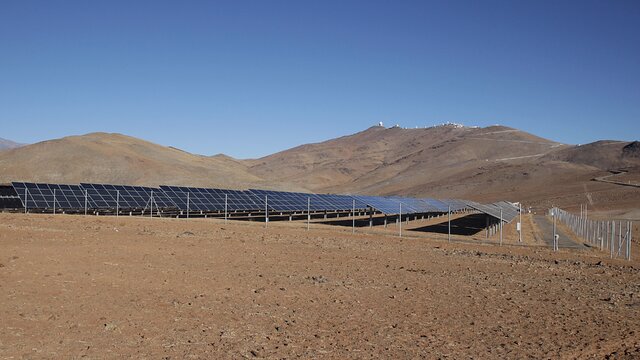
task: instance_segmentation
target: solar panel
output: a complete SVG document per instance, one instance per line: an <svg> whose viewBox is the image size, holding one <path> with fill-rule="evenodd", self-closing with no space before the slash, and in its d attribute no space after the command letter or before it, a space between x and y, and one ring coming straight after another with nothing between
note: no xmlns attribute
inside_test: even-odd
<svg viewBox="0 0 640 360"><path fill-rule="evenodd" d="M366 204L352 197L347 195L327 194L312 194L316 197L328 204L328 208L325 210L349 211L353 209L355 200L355 209L360 210L368 208ZM313 197L311 202L315 201Z"/></svg>
<svg viewBox="0 0 640 360"><path fill-rule="evenodd" d="M420 199L415 198L403 197L394 196L390 198L403 203L403 213L404 211L405 207L413 213L422 213L439 212L440 210L436 207L431 204Z"/></svg>
<svg viewBox="0 0 640 360"><path fill-rule="evenodd" d="M354 195L353 196L355 199L385 214L400 214L400 202L389 198L376 196ZM402 214L414 213L411 209L405 209L405 206L402 206Z"/></svg>
<svg viewBox="0 0 640 360"><path fill-rule="evenodd" d="M85 208L85 190L79 185L56 184L36 183L13 182L12 185L24 204L27 208L52 209L78 210ZM87 208L96 208L96 204L89 198L87 198Z"/></svg>
<svg viewBox="0 0 640 360"><path fill-rule="evenodd" d="M9 185L10 186L0 185L0 209L13 209L24 208L23 202L16 192L13 186Z"/></svg>
<svg viewBox="0 0 640 360"><path fill-rule="evenodd" d="M265 190L249 189L250 192L260 199L264 208L265 195L267 198L267 204L269 208L274 211L288 212L295 211L305 211L308 209L308 205L312 205L312 210L326 210L330 205L325 203L321 198L317 197L313 198L316 199L309 204L308 201L312 198L314 194Z"/></svg>
<svg viewBox="0 0 640 360"><path fill-rule="evenodd" d="M103 209L115 209L118 207L121 209L149 209L152 207L155 209L174 209L178 207L161 189L139 186L100 184L92 184L82 183L81 187L85 189L98 208Z"/></svg>
<svg viewBox="0 0 640 360"><path fill-rule="evenodd" d="M470 201L467 201L467 204L471 207L475 209L491 216L497 219L503 218L502 220L508 223L512 221L518 214L518 209L510 203L504 203L482 204Z"/></svg>
<svg viewBox="0 0 640 360"><path fill-rule="evenodd" d="M502 202L493 203L492 205L502 210L503 214L503 219L508 222L511 222L514 218L518 216L519 212L519 211L518 207L517 207L511 203L504 201L500 201Z"/></svg>
<svg viewBox="0 0 640 360"><path fill-rule="evenodd" d="M466 202L461 200L455 199L441 199L438 201L440 201L446 205L447 205L447 209L450 206L451 211L456 211L464 209L468 207Z"/></svg>
<svg viewBox="0 0 640 360"><path fill-rule="evenodd" d="M436 199L432 199L428 198L429 199L422 199L424 202L428 204L437 211L440 212L447 212L449 209L448 204Z"/></svg>
<svg viewBox="0 0 640 360"><path fill-rule="evenodd" d="M163 185L161 188L174 203L182 210L187 210L187 197L189 201L189 210L204 211L225 211L225 197L226 195L227 211L256 211L264 209L264 204L249 191L223 189L190 187L170 186Z"/></svg>

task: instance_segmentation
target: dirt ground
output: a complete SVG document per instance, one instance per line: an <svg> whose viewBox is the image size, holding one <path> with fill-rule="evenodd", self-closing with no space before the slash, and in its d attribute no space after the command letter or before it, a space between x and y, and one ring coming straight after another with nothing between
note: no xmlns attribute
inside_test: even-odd
<svg viewBox="0 0 640 360"><path fill-rule="evenodd" d="M484 358L602 358L635 359L640 358L640 261L609 260L606 254L594 249L553 251L529 239L525 245L507 244L500 247L468 236L468 241L448 243L442 234L400 238L389 233L351 234L351 229L314 224L309 232L302 223L271 223L267 229L261 223L245 223L206 219L160 219L7 214L0 214L0 358L149 358L153 359L270 358Z"/></svg>

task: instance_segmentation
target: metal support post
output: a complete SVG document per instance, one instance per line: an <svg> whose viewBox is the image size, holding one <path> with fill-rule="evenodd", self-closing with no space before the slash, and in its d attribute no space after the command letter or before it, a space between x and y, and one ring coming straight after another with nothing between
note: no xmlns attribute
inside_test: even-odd
<svg viewBox="0 0 640 360"><path fill-rule="evenodd" d="M522 221L522 212L521 203L519 203L519 222L520 226L519 233L519 242L522 242L522 230L523 226Z"/></svg>
<svg viewBox="0 0 640 360"><path fill-rule="evenodd" d="M402 237L402 203L400 203L399 210L399 237Z"/></svg>
<svg viewBox="0 0 640 360"><path fill-rule="evenodd" d="M448 209L448 242L451 242L451 207L449 204Z"/></svg>
<svg viewBox="0 0 640 360"><path fill-rule="evenodd" d="M53 189L53 213L55 216L56 210L56 189Z"/></svg>
<svg viewBox="0 0 640 360"><path fill-rule="evenodd" d="M268 195L265 195L265 229L268 225Z"/></svg>
<svg viewBox="0 0 640 360"><path fill-rule="evenodd" d="M631 249L632 237L633 227L633 223L634 222L630 221L629 232L629 237L627 245L628 249L628 258L627 260L631 261Z"/></svg>
<svg viewBox="0 0 640 360"><path fill-rule="evenodd" d="M224 214L224 218L225 224L227 223L228 215L228 194L225 194L225 204L224 209L225 213Z"/></svg>
<svg viewBox="0 0 640 360"><path fill-rule="evenodd" d="M84 214L86 217L88 210L88 190L85 190L85 199L84 206Z"/></svg>
<svg viewBox="0 0 640 360"><path fill-rule="evenodd" d="M487 215L485 215L485 222L486 226L485 224L486 230L486 237L488 240L489 236L490 227L489 222L489 216Z"/></svg>
<svg viewBox="0 0 640 360"><path fill-rule="evenodd" d="M618 249L617 256L619 256L621 255L622 239L622 221L619 221L619 230L618 234L619 238L618 243Z"/></svg>
<svg viewBox="0 0 640 360"><path fill-rule="evenodd" d="M117 194L116 207L116 217L120 216L119 215L119 206L120 192L121 191L117 190Z"/></svg>
<svg viewBox="0 0 640 360"><path fill-rule="evenodd" d="M554 251L558 251L558 241L556 232L556 212L557 212L556 208L553 208L553 213L552 211L553 219L553 249Z"/></svg>
<svg viewBox="0 0 640 360"><path fill-rule="evenodd" d="M187 192L187 196L186 211L186 216L187 220L189 218L190 204L190 192Z"/></svg>
<svg viewBox="0 0 640 360"><path fill-rule="evenodd" d="M356 233L355 232L355 199L353 199L352 204L352 234Z"/></svg>
<svg viewBox="0 0 640 360"><path fill-rule="evenodd" d="M500 245L502 245L503 241L503 211L501 208L500 213Z"/></svg>
<svg viewBox="0 0 640 360"><path fill-rule="evenodd" d="M614 251L615 233L615 221L612 221L611 224L611 230L610 249L610 257L613 258L614 256Z"/></svg>
<svg viewBox="0 0 640 360"><path fill-rule="evenodd" d="M308 197L307 200L307 230L310 230L310 197Z"/></svg>

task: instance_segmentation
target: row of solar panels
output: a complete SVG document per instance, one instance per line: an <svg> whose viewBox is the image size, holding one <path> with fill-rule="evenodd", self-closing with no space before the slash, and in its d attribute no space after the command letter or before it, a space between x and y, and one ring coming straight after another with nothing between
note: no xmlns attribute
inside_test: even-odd
<svg viewBox="0 0 640 360"><path fill-rule="evenodd" d="M509 223L518 216L519 212L519 208L513 204L505 201L498 202L490 204L481 204L467 200L466 204L471 208L489 215L497 219L501 219L506 222Z"/></svg>
<svg viewBox="0 0 640 360"><path fill-rule="evenodd" d="M388 197L353 195L319 194L273 191L252 189L248 190L235 190L172 186L161 186L157 188L138 186L80 183L76 185L13 182L12 185L23 206L30 209L66 209L70 210L93 209L153 209L192 211L236 211L264 211L266 205L270 211L283 212L306 211L308 208L313 211L347 211L354 208L360 210L370 207L385 214L407 214L454 211L470 208L465 201L453 200L422 199L403 197Z"/></svg>

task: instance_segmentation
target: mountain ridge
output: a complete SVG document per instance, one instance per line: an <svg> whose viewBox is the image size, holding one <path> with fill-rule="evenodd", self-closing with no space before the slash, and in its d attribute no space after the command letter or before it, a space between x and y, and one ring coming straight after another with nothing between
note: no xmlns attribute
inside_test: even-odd
<svg viewBox="0 0 640 360"><path fill-rule="evenodd" d="M65 183L92 182L157 186L161 184L233 188L260 188L277 190L451 198L462 198L480 201L510 200L545 206L593 201L605 208L628 205L640 199L636 189L621 189L613 184L595 183L590 179L605 176L612 170L626 168L632 178L640 169L640 146L637 142L601 141L578 146L563 144L506 126L466 127L452 123L428 128L408 128L374 126L359 132L320 142L301 145L257 159L240 160L221 153L211 156L193 154L175 147L165 146L117 133L93 133L50 140L0 152L0 182L23 181Z"/></svg>
<svg viewBox="0 0 640 360"><path fill-rule="evenodd" d="M16 148L20 147L26 145L21 143L20 143L10 140L2 138L0 138L0 151Z"/></svg>

